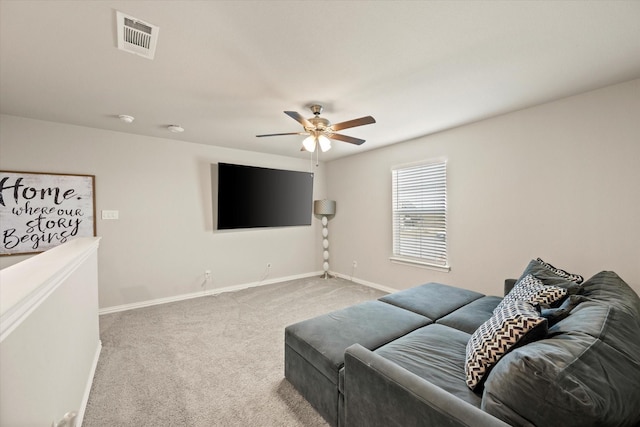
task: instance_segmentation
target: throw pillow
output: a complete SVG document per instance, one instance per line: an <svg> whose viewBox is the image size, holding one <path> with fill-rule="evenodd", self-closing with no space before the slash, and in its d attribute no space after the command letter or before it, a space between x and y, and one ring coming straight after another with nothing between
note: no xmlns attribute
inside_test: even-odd
<svg viewBox="0 0 640 427"><path fill-rule="evenodd" d="M466 346L466 358L465 369L466 383L471 390L475 390L480 386L492 367L498 362L500 358L514 348L545 336L547 332L547 320L541 316L535 306L523 301L512 301L504 306L478 328L472 335Z"/></svg>
<svg viewBox="0 0 640 427"><path fill-rule="evenodd" d="M546 267L539 261L533 258L528 264L518 280L520 280L530 274L542 281L544 285L551 286L555 286L567 289L569 295L577 294L581 292L582 285L568 279L560 276L550 269Z"/></svg>
<svg viewBox="0 0 640 427"><path fill-rule="evenodd" d="M577 295L571 295L563 301L559 307L555 308L541 308L541 316L546 318L548 322L548 326L550 329L553 325L567 317L571 312L579 303L583 301L584 297Z"/></svg>
<svg viewBox="0 0 640 427"><path fill-rule="evenodd" d="M559 276L568 280L576 283L581 284L584 280L583 276L577 274L569 273L564 270L557 268L550 264L544 261L540 257L535 260L540 263L544 267Z"/></svg>
<svg viewBox="0 0 640 427"><path fill-rule="evenodd" d="M513 288L498 305L494 310L494 314L498 312L504 305L517 300L524 301L534 305L539 305L548 308L552 304L562 299L567 293L566 289L555 286L545 286L541 280L529 274L517 282Z"/></svg>

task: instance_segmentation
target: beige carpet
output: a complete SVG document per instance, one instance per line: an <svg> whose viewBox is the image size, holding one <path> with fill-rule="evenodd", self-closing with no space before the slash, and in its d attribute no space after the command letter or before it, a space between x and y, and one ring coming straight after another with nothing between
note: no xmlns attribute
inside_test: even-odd
<svg viewBox="0 0 640 427"><path fill-rule="evenodd" d="M284 328L288 325L323 313L382 296L383 292L340 279L311 278L281 283L101 316L100 325L102 348L83 423L83 427L133 426L327 426L324 421L284 378L283 369Z"/></svg>

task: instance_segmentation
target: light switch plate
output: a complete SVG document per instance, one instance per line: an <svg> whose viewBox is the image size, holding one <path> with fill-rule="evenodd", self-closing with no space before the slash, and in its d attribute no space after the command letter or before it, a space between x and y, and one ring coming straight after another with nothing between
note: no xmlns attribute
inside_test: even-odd
<svg viewBox="0 0 640 427"><path fill-rule="evenodd" d="M105 220L115 220L119 219L119 211L115 210L102 210L102 219Z"/></svg>

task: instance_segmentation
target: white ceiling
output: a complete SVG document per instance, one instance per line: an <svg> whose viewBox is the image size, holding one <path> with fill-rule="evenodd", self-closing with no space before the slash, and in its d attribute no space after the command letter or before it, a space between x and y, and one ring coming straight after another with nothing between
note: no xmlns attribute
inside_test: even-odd
<svg viewBox="0 0 640 427"><path fill-rule="evenodd" d="M588 90L640 77L640 1L110 1L0 1L0 112L7 114L139 134L303 158L309 154L299 152L302 136L255 138L256 134L300 131L301 126L282 112L290 109L311 117L307 105L315 101L325 105L324 117L335 123L367 115L375 116L377 124L344 130L344 134L368 140L360 147L335 140L332 151L321 154L321 159L329 160L417 137ZM117 50L115 16L116 10L161 27L154 61ZM177 123L187 130L182 134L169 133L165 126ZM129 126L116 119L120 113L137 117Z"/></svg>

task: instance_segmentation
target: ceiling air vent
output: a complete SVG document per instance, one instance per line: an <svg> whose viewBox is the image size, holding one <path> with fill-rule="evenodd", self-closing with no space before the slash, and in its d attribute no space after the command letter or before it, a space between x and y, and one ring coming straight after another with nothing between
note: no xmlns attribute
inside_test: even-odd
<svg viewBox="0 0 640 427"><path fill-rule="evenodd" d="M118 49L150 59L154 58L159 30L159 27L153 25L133 17L126 15L120 11L116 11L117 17L117 29Z"/></svg>

